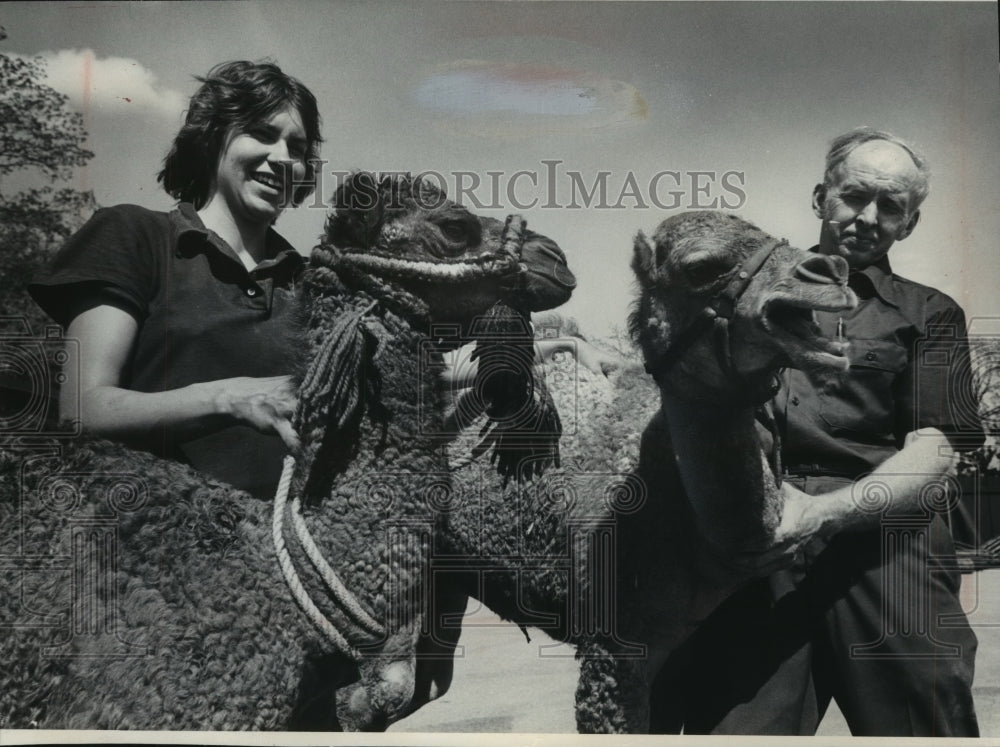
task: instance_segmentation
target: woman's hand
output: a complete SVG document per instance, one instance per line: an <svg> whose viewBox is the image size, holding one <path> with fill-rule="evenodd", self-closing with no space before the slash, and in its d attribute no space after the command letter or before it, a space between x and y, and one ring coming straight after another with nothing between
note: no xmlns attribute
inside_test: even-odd
<svg viewBox="0 0 1000 747"><path fill-rule="evenodd" d="M80 314L69 325L66 337L78 340L79 345L67 351L79 350L80 361L72 360L65 370L67 379L61 390L60 414L65 419L79 415L85 428L93 433L121 441L142 443L151 437L161 438L164 430L180 441L195 438L236 423L246 424L264 433L276 433L293 452L299 450L299 440L290 423L296 407L296 394L289 376L259 377L240 377L196 383L177 389L148 393L121 388L122 373L130 356L139 326L131 315L113 306L98 306Z"/></svg>
<svg viewBox="0 0 1000 747"><path fill-rule="evenodd" d="M212 384L223 384L216 398L217 411L264 433L277 433L293 453L297 453L300 447L299 438L290 424L297 405L297 397L290 375L260 378L244 377L230 379Z"/></svg>

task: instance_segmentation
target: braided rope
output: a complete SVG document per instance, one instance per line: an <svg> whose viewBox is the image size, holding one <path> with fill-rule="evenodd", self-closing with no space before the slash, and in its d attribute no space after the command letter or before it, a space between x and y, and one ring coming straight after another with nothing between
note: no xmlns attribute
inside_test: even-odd
<svg viewBox="0 0 1000 747"><path fill-rule="evenodd" d="M316 546L314 541L301 515L299 497L295 497L291 507L291 517L296 536L310 560L335 599L344 611L361 627L371 634L382 638L385 634L385 629L364 610L355 596L347 588Z"/></svg>
<svg viewBox="0 0 1000 747"><path fill-rule="evenodd" d="M303 285L313 288L324 296L335 295L348 297L348 304L352 298L368 297L384 303L384 307L406 318L412 326L422 327L430 317L427 303L416 295L403 289L384 278L368 273L346 261L337 253L317 247L313 252L310 266L303 279Z"/></svg>
<svg viewBox="0 0 1000 747"><path fill-rule="evenodd" d="M394 254L387 256L379 252L379 247L370 248L363 252L342 252L336 246L322 245L314 248L310 258L311 267L335 267L340 264L352 266L366 274L387 278L406 278L443 284L460 284L483 278L518 275L522 269L520 262L520 251L525 239L526 223L520 215L509 215L501 234L499 251L484 252L472 257L467 256L448 259L425 258L420 260L409 260Z"/></svg>
<svg viewBox="0 0 1000 747"><path fill-rule="evenodd" d="M351 254L343 256L343 260L367 272L381 276L408 278L441 283L462 284L476 279L512 273L519 268L507 254L485 258L466 259L450 262L415 261L384 257L373 254Z"/></svg>
<svg viewBox="0 0 1000 747"><path fill-rule="evenodd" d="M519 215L513 214L507 216L501 238L501 252L507 256L512 258L516 261L520 262L521 250L525 240L525 233L527 229L526 221Z"/></svg>
<svg viewBox="0 0 1000 747"><path fill-rule="evenodd" d="M330 642L336 649L357 663L362 656L344 637L315 605L304 588L285 545L283 534L283 517L295 462L293 457L287 456L284 461L282 473L275 496L272 524L272 537L282 573L295 600L309 619Z"/></svg>
<svg viewBox="0 0 1000 747"><path fill-rule="evenodd" d="M304 402L309 402L313 422L327 420L332 409L336 428L343 428L357 410L361 395L357 382L363 347L362 319L375 307L374 303L361 311L343 315L327 334L318 354L300 386L300 406L294 417L298 431L302 429L307 418ZM311 260L312 280L323 284L340 282L334 267L342 261L377 274L384 273L431 279L441 282L466 282L477 277L506 274L520 270L519 253L524 240L524 223L520 216L509 216L501 238L501 251L497 254L449 264L392 260L372 255L351 255L350 259L339 252L315 248ZM306 615L335 648L357 662L361 655L343 636L310 598L299 577L286 546L283 534L284 517L295 459L289 456L285 460L276 494L272 524L272 537L282 573L295 600ZM302 518L300 500L295 497L290 508L293 531L302 548L339 606L350 618L367 632L380 637L385 635L385 629L363 609L357 599L344 585L317 547ZM314 408L316 400L327 401Z"/></svg>

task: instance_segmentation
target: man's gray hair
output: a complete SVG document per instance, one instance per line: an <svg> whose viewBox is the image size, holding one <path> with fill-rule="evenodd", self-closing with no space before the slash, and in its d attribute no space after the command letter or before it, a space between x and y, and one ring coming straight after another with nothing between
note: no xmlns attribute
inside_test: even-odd
<svg viewBox="0 0 1000 747"><path fill-rule="evenodd" d="M910 156L918 170L919 178L913 189L916 204L910 209L916 209L925 200L930 188L930 170L926 157L912 145L895 134L867 126L861 126L837 137L832 141L826 157L826 164L823 182L829 187L833 182L834 172L850 153L863 143L880 140L892 143L904 149Z"/></svg>

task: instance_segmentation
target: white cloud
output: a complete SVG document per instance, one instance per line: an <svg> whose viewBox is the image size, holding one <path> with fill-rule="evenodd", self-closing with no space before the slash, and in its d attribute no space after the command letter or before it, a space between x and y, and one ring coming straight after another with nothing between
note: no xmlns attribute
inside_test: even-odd
<svg viewBox="0 0 1000 747"><path fill-rule="evenodd" d="M47 73L46 84L69 97L74 106L82 110L122 113L131 110L149 110L158 115L178 118L186 105L186 97L177 91L160 86L156 75L136 60L118 57L99 58L92 49L63 49L65 50L40 52L46 63Z"/></svg>

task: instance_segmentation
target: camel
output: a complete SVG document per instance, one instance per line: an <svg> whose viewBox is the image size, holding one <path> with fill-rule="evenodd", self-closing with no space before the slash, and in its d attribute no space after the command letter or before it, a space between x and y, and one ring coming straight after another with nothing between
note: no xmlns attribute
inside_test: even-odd
<svg viewBox="0 0 1000 747"><path fill-rule="evenodd" d="M321 243L313 252L299 289L302 361L298 366L299 408L294 421L304 446L294 466L289 461L273 507L178 464L92 436L69 440L6 436L0 444L0 526L4 527L2 550L0 727L143 729L380 729L445 690L447 671L415 666L436 644L420 634L428 627L427 554L435 524L435 497L451 483L441 438L445 385L441 383L443 345L429 336L435 325L447 325L449 344L459 345L477 318L497 322L560 305L575 285L560 248L513 216L506 222L477 217L424 181L357 173L341 185ZM463 604L443 593L434 604ZM520 397L519 406L546 404Z"/></svg>
<svg viewBox="0 0 1000 747"><path fill-rule="evenodd" d="M811 311L849 309L857 300L846 286L848 267L842 258L810 254L779 241L736 215L695 211L663 220L650 242L640 233L635 241L632 265L640 291L628 323L650 376L631 367L614 375L595 398L591 387L551 386L567 424L575 413L577 432L569 427L561 445L563 468L532 479L504 485L480 465L457 456L460 492L449 507L433 577L443 586L461 587L505 619L540 628L555 639L575 644L582 667L576 696L576 723L580 732L644 732L649 730L649 688L669 655L711 611L750 577L752 572L733 562L738 552L767 547L780 520L783 498L773 473L770 434L754 419L763 404L774 395L778 369L794 365L819 382L847 368L843 342L821 338ZM637 458L627 453L629 442L637 446ZM467 452L460 437L453 449Z"/></svg>

